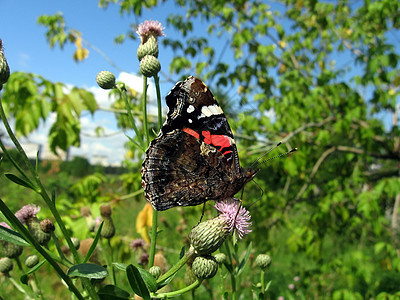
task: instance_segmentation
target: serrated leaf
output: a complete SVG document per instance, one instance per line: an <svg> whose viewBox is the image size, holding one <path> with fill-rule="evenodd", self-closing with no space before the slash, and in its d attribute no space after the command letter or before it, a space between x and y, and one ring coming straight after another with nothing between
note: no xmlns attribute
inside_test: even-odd
<svg viewBox="0 0 400 300"><path fill-rule="evenodd" d="M75 265L69 269L67 274L71 277L81 277L95 279L101 279L105 278L108 274L108 272L104 267L97 265L88 263L85 263L81 264Z"/></svg>
<svg viewBox="0 0 400 300"><path fill-rule="evenodd" d="M10 180L19 185L29 188L33 190L35 190L35 189L34 185L29 182L28 182L21 178L11 173L5 173L4 175Z"/></svg>
<svg viewBox="0 0 400 300"><path fill-rule="evenodd" d="M127 267L126 271L128 280L132 289L136 294L140 296L146 300L150 300L150 295L146 285L139 271L136 267L131 264Z"/></svg>
<svg viewBox="0 0 400 300"><path fill-rule="evenodd" d="M128 292L116 286L112 285L107 285L103 287L98 291L98 294L101 300L105 300L122 299L129 299L130 295Z"/></svg>
<svg viewBox="0 0 400 300"><path fill-rule="evenodd" d="M2 240L16 244L22 246L31 246L19 233L7 228L0 226L0 240Z"/></svg>

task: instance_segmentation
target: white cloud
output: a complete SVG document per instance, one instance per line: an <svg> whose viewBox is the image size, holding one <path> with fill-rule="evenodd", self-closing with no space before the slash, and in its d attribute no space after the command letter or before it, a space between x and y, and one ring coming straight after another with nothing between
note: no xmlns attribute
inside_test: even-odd
<svg viewBox="0 0 400 300"><path fill-rule="evenodd" d="M99 111L93 115L85 115L80 118L81 128L81 143L80 147L71 147L70 152L71 157L79 155L88 158L89 162L93 156L106 156L109 164L113 165L118 164L124 159L125 153L124 145L128 139L123 132L118 132L117 123L113 113L109 112ZM48 144L48 137L49 131L56 118L56 114L51 112L45 122L41 122L39 128L30 134L28 138L21 138L21 143L33 143L43 145ZM140 93L143 91L143 81L142 77L136 75L125 73L121 73L117 80L123 82ZM98 104L102 107L110 107L114 100L109 98L109 91L94 86L86 88L93 93ZM153 81L148 80L149 114L156 113L156 92ZM99 126L103 128L105 137L95 137L95 129ZM65 92L71 89L72 85L67 84Z"/></svg>

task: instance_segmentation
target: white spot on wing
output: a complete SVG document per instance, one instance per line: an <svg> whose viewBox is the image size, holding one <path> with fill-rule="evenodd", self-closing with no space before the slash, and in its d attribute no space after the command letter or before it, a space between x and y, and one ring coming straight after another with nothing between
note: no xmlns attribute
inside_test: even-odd
<svg viewBox="0 0 400 300"><path fill-rule="evenodd" d="M207 106L203 106L201 110L201 115L197 118L208 117L209 117L213 115L218 115L223 114L223 112L219 105L215 104L213 105Z"/></svg>
<svg viewBox="0 0 400 300"><path fill-rule="evenodd" d="M188 119L188 122L191 123L193 122L192 119Z"/></svg>
<svg viewBox="0 0 400 300"><path fill-rule="evenodd" d="M189 113L189 114L193 112L195 109L193 105L189 105L187 109L187 113Z"/></svg>

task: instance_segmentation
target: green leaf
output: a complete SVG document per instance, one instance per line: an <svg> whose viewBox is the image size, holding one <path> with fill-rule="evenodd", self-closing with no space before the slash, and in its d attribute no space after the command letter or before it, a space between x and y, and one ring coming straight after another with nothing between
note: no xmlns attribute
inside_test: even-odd
<svg viewBox="0 0 400 300"><path fill-rule="evenodd" d="M2 240L16 244L22 246L31 246L19 233L7 228L0 226L0 240Z"/></svg>
<svg viewBox="0 0 400 300"><path fill-rule="evenodd" d="M238 269L237 276L241 276L240 275L243 271L246 264L250 256L252 248L252 244L251 242L248 246L244 257L240 262Z"/></svg>
<svg viewBox="0 0 400 300"><path fill-rule="evenodd" d="M79 277L95 279L101 279L105 278L108 274L108 270L103 267L98 265L88 263L85 263L81 264L75 265L68 270L67 274L71 277Z"/></svg>
<svg viewBox="0 0 400 300"><path fill-rule="evenodd" d="M5 173L4 175L10 180L17 184L31 189L35 191L36 190L35 186L31 183L11 173Z"/></svg>
<svg viewBox="0 0 400 300"><path fill-rule="evenodd" d="M140 268L138 268L139 271L141 276L149 290L152 292L156 292L158 289L156 280L147 270Z"/></svg>
<svg viewBox="0 0 400 300"><path fill-rule="evenodd" d="M150 300L150 295L146 285L142 277L141 276L140 271L136 267L131 264L126 268L127 276L128 280L133 291L138 295L146 300Z"/></svg>
<svg viewBox="0 0 400 300"><path fill-rule="evenodd" d="M126 271L126 269L128 265L123 263L112 263L112 265L116 267L118 269L122 271Z"/></svg>
<svg viewBox="0 0 400 300"><path fill-rule="evenodd" d="M96 235L92 244L90 247L88 252L83 262L86 263L90 258L93 253L94 252L100 238L100 236L104 221L102 221L97 231Z"/></svg>
<svg viewBox="0 0 400 300"><path fill-rule="evenodd" d="M98 291L98 294L101 300L105 300L122 299L129 299L130 295L128 292L116 286L112 285L107 285L103 287Z"/></svg>

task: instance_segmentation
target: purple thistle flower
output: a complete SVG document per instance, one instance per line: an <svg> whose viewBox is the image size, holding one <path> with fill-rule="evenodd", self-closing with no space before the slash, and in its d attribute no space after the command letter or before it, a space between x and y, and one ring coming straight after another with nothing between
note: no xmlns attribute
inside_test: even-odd
<svg viewBox="0 0 400 300"><path fill-rule="evenodd" d="M136 32L141 38L147 39L148 36L152 34L156 36L156 37L160 36L164 36L163 30L165 29L159 21L151 20L147 20L143 23L139 24L138 28Z"/></svg>
<svg viewBox="0 0 400 300"><path fill-rule="evenodd" d="M27 221L32 218L36 218L36 215L40 212L41 208L40 207L33 204L29 204L24 206L21 209L15 213L16 218L23 224L27 224Z"/></svg>
<svg viewBox="0 0 400 300"><path fill-rule="evenodd" d="M219 217L223 217L228 225L228 229L231 233L234 229L237 235L240 239L252 231L250 228L252 224L250 221L251 217L249 212L245 208L241 206L240 201L234 198L216 202L215 207L219 213Z"/></svg>
<svg viewBox="0 0 400 300"><path fill-rule="evenodd" d="M144 240L142 239L136 239L134 240L130 243L130 247L134 249L135 250L141 248L143 248L145 244Z"/></svg>
<svg viewBox="0 0 400 300"><path fill-rule="evenodd" d="M1 221L0 226L2 226L8 229L12 229L7 223L3 222L2 223Z"/></svg>
<svg viewBox="0 0 400 300"><path fill-rule="evenodd" d="M143 266L148 264L149 258L149 254L145 253L143 253L139 259L138 262L139 265L143 265Z"/></svg>

